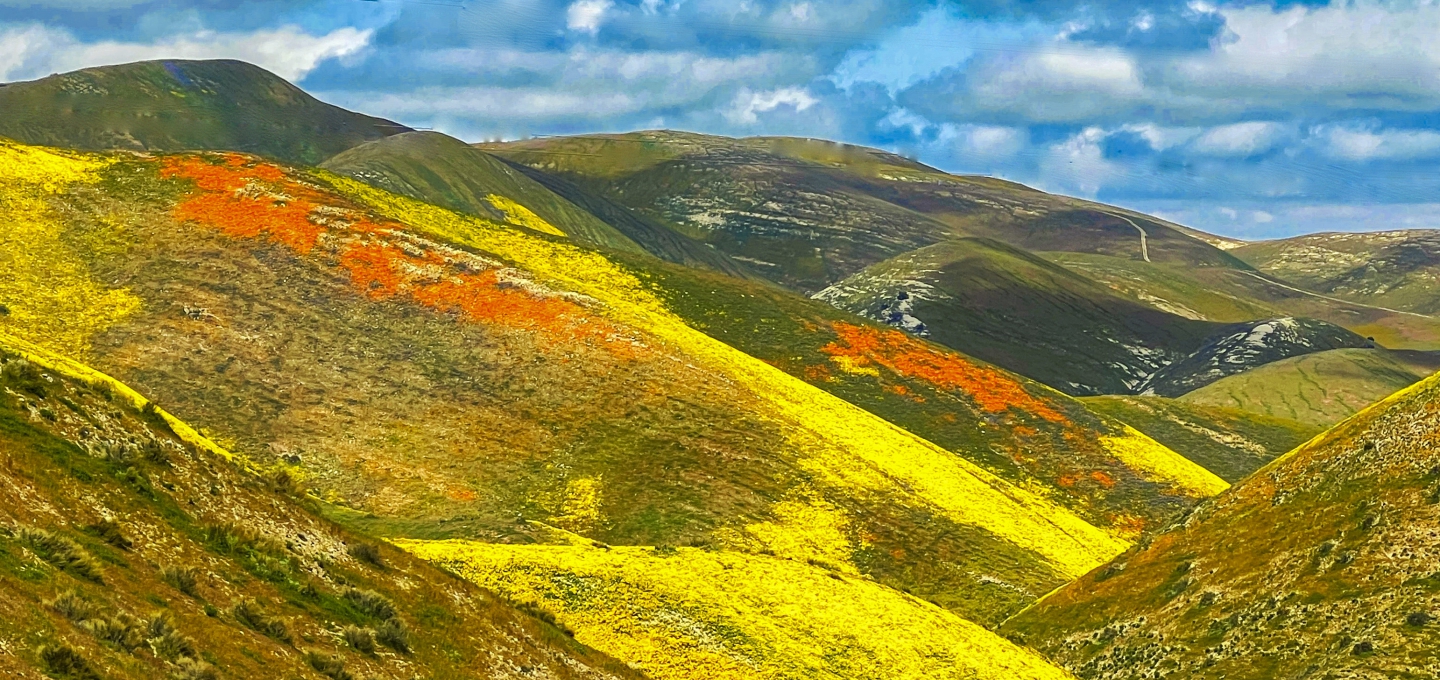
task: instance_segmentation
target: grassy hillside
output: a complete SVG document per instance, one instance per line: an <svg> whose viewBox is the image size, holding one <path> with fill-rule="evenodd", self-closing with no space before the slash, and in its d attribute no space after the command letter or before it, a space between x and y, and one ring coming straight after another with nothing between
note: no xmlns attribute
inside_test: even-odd
<svg viewBox="0 0 1440 680"><path fill-rule="evenodd" d="M1297 421L1318 427L1328 427L1392 393L1417 381L1440 368L1440 357L1432 353L1357 349L1340 349L1282 360L1226 378L1179 397L1183 402L1200 405L1229 407Z"/></svg>
<svg viewBox="0 0 1440 680"><path fill-rule="evenodd" d="M1203 266L1247 266L1186 232L1155 219L1088 202L1054 196L1019 185L988 178L956 177L885 152L812 140L780 138L737 139L666 131L652 131L618 135L597 135L481 145L486 150L569 181L623 205L660 224L703 241L755 267L762 274L793 289L812 294L876 262L952 237L985 236L1025 248L1077 250ZM1141 248L1141 231L1146 232L1147 249Z"/></svg>
<svg viewBox="0 0 1440 680"><path fill-rule="evenodd" d="M1367 233L1323 233L1248 244L1232 252L1265 272L1314 291L1353 301L1425 314L1440 314L1440 285L1436 282L1440 269L1440 230L1405 230Z"/></svg>
<svg viewBox="0 0 1440 680"><path fill-rule="evenodd" d="M165 60L92 68L33 81L0 85L0 136L28 143L87 149L125 149L163 151L218 149L242 151L294 162L314 164L353 146L409 129L389 121L355 113L319 101L279 77L249 63L225 60L207 61Z"/></svg>
<svg viewBox="0 0 1440 680"><path fill-rule="evenodd" d="M2 330L72 351L148 391L167 394L167 405L255 461L296 465L333 518L384 536L525 544L550 540L537 521L615 545L699 546L829 565L925 596L976 622L994 622L1120 550L1142 527L1225 487L1225 482L1134 431L1092 415L1064 396L961 356L858 321L789 319L786 328L811 328L807 360L838 379L794 365L804 380L694 329L655 288L655 274L576 246L567 238L443 210L327 173L286 168L232 153L145 158L67 154L7 144L2 149L6 214L25 237L6 246L4 256L21 267L3 296ZM900 397L909 388L937 402L916 414L994 431L957 450L945 449L835 395L847 388L869 399ZM814 309L830 308L757 284L676 267L674 271L757 287Z"/></svg>
<svg viewBox="0 0 1440 680"><path fill-rule="evenodd" d="M1120 393L1133 391L1150 375L1167 364L1186 357L1223 326L1182 318L1118 296L1085 278L1024 251L990 239L958 239L922 248L879 263L820 292L816 297L841 308L884 323L890 323L1075 394Z"/></svg>
<svg viewBox="0 0 1440 680"><path fill-rule="evenodd" d="M1148 377L1137 391L1141 393L1173 397L1188 393L1221 379L1284 359L1329 350L1345 348L1374 348L1374 343L1348 330L1320 320L1280 317L1237 324L1225 329L1208 339L1200 348L1183 359L1168 365Z"/></svg>
<svg viewBox="0 0 1440 680"><path fill-rule="evenodd" d="M1034 645L1084 678L1150 678L1160 668L1170 677L1276 678L1281 677L1418 677L1440 666L1440 628L1434 621L1440 605L1435 569L1436 502L1440 481L1440 378L1435 376L1386 399L1281 458L1117 560L1053 594L1007 623L1006 634Z"/></svg>
<svg viewBox="0 0 1440 680"><path fill-rule="evenodd" d="M315 514L285 468L262 471L233 456L119 382L28 343L0 334L0 641L7 676L21 678L169 678L200 680L223 677L394 678L416 675L461 678L626 678L640 675L567 637L561 630L388 545L343 530Z"/></svg>
<svg viewBox="0 0 1440 680"><path fill-rule="evenodd" d="M1080 399L1088 408L1126 423L1208 469L1227 481L1234 483L1320 432L1321 427L1231 408L1202 405L1156 396L1097 396Z"/></svg>
<svg viewBox="0 0 1440 680"><path fill-rule="evenodd" d="M500 160L461 141L436 132L408 132L373 141L342 152L320 165L327 170L354 178L385 190L465 213L532 227L544 233L554 228L577 241L616 250L641 250L638 245L596 217L550 191Z"/></svg>
<svg viewBox="0 0 1440 680"><path fill-rule="evenodd" d="M1190 318L1234 323L1279 316L1305 317L1319 319L1341 326L1363 336L1372 337L1382 346L1397 349L1431 350L1440 349L1440 318L1349 301L1334 296L1312 291L1255 270L1223 267L1188 267L1135 261L1127 258L1071 253L1046 252L1044 257L1107 286L1117 293L1158 309Z"/></svg>

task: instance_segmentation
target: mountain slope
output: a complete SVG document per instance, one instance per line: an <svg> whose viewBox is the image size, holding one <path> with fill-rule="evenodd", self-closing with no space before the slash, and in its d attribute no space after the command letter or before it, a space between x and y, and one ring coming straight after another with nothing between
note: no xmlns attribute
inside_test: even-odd
<svg viewBox="0 0 1440 680"><path fill-rule="evenodd" d="M1355 349L1340 349L1286 359L1226 378L1181 396L1180 400L1191 404L1238 408L1249 411L1293 420L1320 427L1328 427L1392 393L1417 381L1440 368L1440 357L1433 353Z"/></svg>
<svg viewBox="0 0 1440 680"><path fill-rule="evenodd" d="M1262 271L1314 291L1353 301L1424 314L1440 314L1440 232L1432 229L1359 233L1323 233L1248 244L1231 251Z"/></svg>
<svg viewBox="0 0 1440 680"><path fill-rule="evenodd" d="M1440 519L1436 502L1440 479L1440 377L1431 377L1371 407L1273 463L1136 549L1043 600L1006 624L1008 633L1031 643L1085 678L1152 678L1157 669L1173 677L1275 678L1280 677L1415 677L1440 669L1440 627L1433 623L1440 601L1434 568Z"/></svg>
<svg viewBox="0 0 1440 680"><path fill-rule="evenodd" d="M328 159L319 166L336 173L349 176L386 190L461 212L524 225L529 222L542 231L549 225L577 241L617 250L641 250L637 244L594 216L553 193L500 160L451 137L435 132L405 132L369 142L342 152Z"/></svg>
<svg viewBox="0 0 1440 680"><path fill-rule="evenodd" d="M224 60L206 61L164 60L92 68L33 81L0 85L0 136L28 143L87 149L125 149L163 151L218 149L242 151L294 162L314 164L355 145L409 129L392 122L352 112L320 102L293 85L260 68L244 62Z"/></svg>
<svg viewBox="0 0 1440 680"><path fill-rule="evenodd" d="M0 601L0 643L6 651L0 664L11 677L194 678L284 676L406 677L417 672L453 678L639 678L622 664L575 643L553 627L400 551L343 530L315 515L284 469L260 473L112 378L0 333Z"/></svg>
<svg viewBox="0 0 1440 680"><path fill-rule="evenodd" d="M755 266L760 273L793 289L811 294L881 260L949 238L980 235L1030 249L1061 249L1116 254L1201 266L1248 267L1233 257L1182 230L1149 217L1083 201L1049 195L1016 184L988 178L956 177L882 151L792 138L729 138L665 131L550 138L480 146L490 152L570 181ZM1145 232L1147 248L1141 248L1141 232Z"/></svg>
<svg viewBox="0 0 1440 680"><path fill-rule="evenodd" d="M1197 404L1156 396L1097 396L1080 399L1089 409L1107 415L1132 426L1190 460L1197 462L1227 481L1234 483L1320 432L1321 427L1226 407Z"/></svg>
<svg viewBox="0 0 1440 680"><path fill-rule="evenodd" d="M1017 248L988 239L957 239L922 248L874 265L818 293L815 297L862 316L901 327L1074 394L1124 393L1133 391L1157 370L1190 354L1222 327L1155 310L1120 297L1082 277Z"/></svg>
<svg viewBox="0 0 1440 680"><path fill-rule="evenodd" d="M1147 378L1137 390L1142 393L1173 397L1188 393L1221 379L1284 359L1329 350L1347 348L1373 348L1375 344L1352 332L1330 323L1317 320L1282 317L1237 324L1208 339L1204 345L1183 360L1167 365Z"/></svg>
<svg viewBox="0 0 1440 680"><path fill-rule="evenodd" d="M60 344L153 393L196 425L224 435L226 447L263 462L297 465L334 519L384 536L523 544L552 541L540 522L616 545L697 545L826 565L921 593L977 623L994 622L1124 548L1138 529L1225 487L1224 482L1154 442L1049 390L934 347L909 345L862 321L811 323L810 350L847 379L815 382L875 398L913 386L941 402L934 414L995 431L957 450L944 449L826 390L697 331L656 290L642 254L632 264L575 246L569 239L447 211L331 174L283 167L238 154L177 155L158 158L66 154L3 144L4 207L23 237L1 250L20 274L0 299L10 310L0 327L40 343ZM1084 452L1071 466L1094 483L1072 497L1050 463L1069 450ZM1046 464L983 464L1034 451ZM788 295L770 287L674 266L679 271ZM67 332L57 335L45 319L61 319ZM802 306L833 311L791 295Z"/></svg>

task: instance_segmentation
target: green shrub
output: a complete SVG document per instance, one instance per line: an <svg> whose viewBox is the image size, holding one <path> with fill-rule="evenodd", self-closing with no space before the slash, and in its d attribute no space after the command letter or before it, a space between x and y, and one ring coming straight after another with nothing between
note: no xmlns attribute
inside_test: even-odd
<svg viewBox="0 0 1440 680"><path fill-rule="evenodd" d="M382 644L401 654L409 654L411 650L411 643L409 631L403 621L398 618L392 618L384 621L375 629L375 639Z"/></svg>
<svg viewBox="0 0 1440 680"><path fill-rule="evenodd" d="M59 594L52 600L45 602L46 606L73 622L80 623L92 617L94 613L94 606L86 599L73 590L68 590Z"/></svg>
<svg viewBox="0 0 1440 680"><path fill-rule="evenodd" d="M158 657L170 660L185 658L194 658L197 654L194 640L180 633L175 627L172 619L166 613L159 612L151 616L147 626L146 637L151 649Z"/></svg>
<svg viewBox="0 0 1440 680"><path fill-rule="evenodd" d="M87 527L88 531L107 543L119 549L129 551L133 546L133 542L123 534L120 524L112 519L108 518Z"/></svg>
<svg viewBox="0 0 1440 680"><path fill-rule="evenodd" d="M165 565L160 570L160 576L163 581L183 594L193 597L197 597L198 578L196 569L192 567L183 565Z"/></svg>
<svg viewBox="0 0 1440 680"><path fill-rule="evenodd" d="M347 551L353 558L376 567L382 569L386 566L377 546L371 543L357 542L349 545Z"/></svg>
<svg viewBox="0 0 1440 680"><path fill-rule="evenodd" d="M292 644L293 640L287 626L282 620L268 616L253 599L240 601L231 608L231 613L234 618L243 625L271 638L286 644Z"/></svg>
<svg viewBox="0 0 1440 680"><path fill-rule="evenodd" d="M36 651L37 655L44 670L51 675L68 680L100 680L100 676L94 671L80 653L63 643L53 643L40 646Z"/></svg>
<svg viewBox="0 0 1440 680"><path fill-rule="evenodd" d="M104 616L87 619L80 624L99 640L112 644L127 652L133 651L142 645L145 641L143 630L139 621L126 613L121 612L109 617Z"/></svg>
<svg viewBox="0 0 1440 680"><path fill-rule="evenodd" d="M218 675L213 666L203 661L188 657L177 659L176 668L171 675L172 680L218 680Z"/></svg>
<svg viewBox="0 0 1440 680"><path fill-rule="evenodd" d="M374 591L357 589L352 587L345 590L341 595L358 609L377 620L388 620L396 617L398 612L394 605L389 599Z"/></svg>
<svg viewBox="0 0 1440 680"><path fill-rule="evenodd" d="M354 680L354 676L346 669L344 660L338 656L325 654L315 650L309 650L305 652L305 660L315 671L333 680Z"/></svg>
<svg viewBox="0 0 1440 680"><path fill-rule="evenodd" d="M57 568L76 576L97 583L103 583L101 568L98 562L77 543L65 536L30 527L19 529L17 536L23 542L37 555Z"/></svg>
<svg viewBox="0 0 1440 680"><path fill-rule="evenodd" d="M357 651L367 655L376 653L376 638L374 629L348 625L343 628L341 633L342 637L349 646Z"/></svg>

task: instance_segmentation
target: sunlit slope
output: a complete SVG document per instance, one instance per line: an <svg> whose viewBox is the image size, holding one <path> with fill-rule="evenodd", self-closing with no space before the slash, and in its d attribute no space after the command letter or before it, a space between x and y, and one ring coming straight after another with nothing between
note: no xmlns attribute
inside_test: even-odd
<svg viewBox="0 0 1440 680"><path fill-rule="evenodd" d="M1440 349L1440 318L1361 302L1352 302L1333 295L1307 290L1301 284L1284 281L1262 271L1227 267L1192 267L1161 263L1147 263L1127 258L1077 253L1045 252L1044 257L1110 288L1119 294L1160 310L1195 319L1236 323L1277 316L1309 317L1327 321L1374 339L1384 347L1421 350Z"/></svg>
<svg viewBox="0 0 1440 680"><path fill-rule="evenodd" d="M617 250L641 250L637 244L594 216L555 194L495 157L441 133L416 131L394 135L349 149L325 161L321 167L368 183L391 192L405 195L460 212L511 222L547 233L555 231L580 242Z"/></svg>
<svg viewBox="0 0 1440 680"><path fill-rule="evenodd" d="M1433 353L1394 351L1375 349L1340 349L1295 357L1266 365L1221 380L1179 397L1180 401L1197 405L1229 407L1297 421L1319 427L1328 427L1392 393L1419 380L1440 367L1440 357Z"/></svg>
<svg viewBox="0 0 1440 680"><path fill-rule="evenodd" d="M823 678L1010 679L1071 677L1036 654L932 604L852 575L840 575L805 563L764 556L680 548L663 549L580 545L552 546L509 546L456 541L406 541L398 545L508 597L553 612L560 623L574 630L578 641L603 649L659 680Z"/></svg>
<svg viewBox="0 0 1440 680"><path fill-rule="evenodd" d="M1318 433L1321 427L1229 407L1209 406L1154 396L1099 396L1080 398L1087 408L1126 423L1230 482L1235 482Z"/></svg>
<svg viewBox="0 0 1440 680"><path fill-rule="evenodd" d="M0 87L0 136L30 143L88 149L123 149L169 151L197 149L225 149L249 152L293 162L317 163L349 147L409 129L386 120L348 111L319 101L270 72L245 62L225 60L162 60L92 68Z"/></svg>
<svg viewBox="0 0 1440 680"><path fill-rule="evenodd" d="M304 173L238 155L77 158L7 144L6 158L42 153L50 163L83 165L69 185L58 175L38 184L11 170L4 186L15 195L65 191L44 213L66 227L54 260L91 285L139 299L123 316L93 322L71 343L88 349L92 362L149 392L166 395L166 408L223 437L226 447L258 462L297 464L337 517L386 535L540 541L522 520L541 520L614 544L663 545L697 544L823 562L928 594L978 621L993 621L1123 549L1122 531L1097 529L1035 483L1016 484L692 328L674 314L635 273L562 237L446 211L333 175ZM1121 429L1083 435L1120 460L1190 497L1213 494L1225 484L1141 436ZM63 302L30 291L4 303L37 316L71 314ZM14 311L0 320L5 330L46 346L63 339L18 322ZM852 344L838 348L861 371L885 356ZM1023 402L994 406L996 415L1025 414Z"/></svg>
<svg viewBox="0 0 1440 680"><path fill-rule="evenodd" d="M285 471L253 469L125 385L74 360L0 332L0 524L0 640L4 640L4 669L14 677L149 679L284 676L307 677L324 668L334 676L407 677L415 673L451 678L617 678L640 677L627 667L566 637L561 631L405 553L342 529L314 514Z"/></svg>
<svg viewBox="0 0 1440 680"><path fill-rule="evenodd" d="M977 464L1011 482L1041 491L1095 525L1128 538L1165 519L1215 488L1212 480L1188 461L1176 460L1159 474L1116 454L1129 436L1121 423L1099 417L1058 391L905 333L869 324L820 301L809 300L769 286L683 268L649 264L643 278L666 306L692 327L886 419Z"/></svg>
<svg viewBox="0 0 1440 680"><path fill-rule="evenodd" d="M867 268L818 293L817 297L848 311L919 334L1073 394L1122 393L1136 389L1151 373L1199 348L1206 337L1223 326L1184 318L1119 296L1084 277L1014 247L989 239L956 239L908 252Z"/></svg>
<svg viewBox="0 0 1440 680"><path fill-rule="evenodd" d="M1357 302L1430 315L1440 312L1440 230L1400 230L1395 231L1360 233L1322 233L1248 244L1233 251L1238 256L1265 272L1317 292Z"/></svg>
<svg viewBox="0 0 1440 680"><path fill-rule="evenodd" d="M813 140L782 138L729 138L668 131L651 131L617 135L561 137L480 146L537 170L558 175L754 265L763 275L810 294L881 260L955 236L984 236L1029 249L1061 249L1181 262L1193 266L1246 266L1204 241L1159 220L1102 205L1047 194L1017 184L986 178L953 176L886 152ZM1147 232L1148 251L1141 245L1141 229Z"/></svg>
<svg viewBox="0 0 1440 680"><path fill-rule="evenodd" d="M1018 636L1086 678L1146 678L1162 667L1173 677L1275 678L1280 677L1420 677L1440 666L1440 626L1435 625L1438 586L1436 576L1440 455L1440 377L1432 377L1383 400L1265 467L1167 531L1049 597L1006 624L1005 633Z"/></svg>

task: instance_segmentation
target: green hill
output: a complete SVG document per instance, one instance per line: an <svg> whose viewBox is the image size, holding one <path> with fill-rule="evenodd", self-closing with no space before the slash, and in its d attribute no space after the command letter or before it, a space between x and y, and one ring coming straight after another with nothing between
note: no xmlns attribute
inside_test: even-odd
<svg viewBox="0 0 1440 680"><path fill-rule="evenodd" d="M785 138L729 138L668 131L653 131L616 135L558 137L480 146L488 151L568 181L621 204L655 222L702 241L751 265L770 279L805 293L814 293L877 262L951 237L984 236L1029 249L1060 249L1115 254L1195 266L1248 267L1222 251L1176 227L1152 218L1089 202L1050 195L1012 183L986 178L952 176L886 152L819 141Z"/></svg>
<svg viewBox="0 0 1440 680"><path fill-rule="evenodd" d="M1440 368L1440 357L1433 353L1371 349L1338 349L1277 361L1221 380L1179 397L1182 402L1200 405L1229 407L1296 421L1319 427L1328 427L1392 393L1417 381Z"/></svg>
<svg viewBox="0 0 1440 680"><path fill-rule="evenodd" d="M1095 396L1080 399L1089 409L1127 423L1171 449L1200 464L1227 481L1236 482L1275 458L1321 432L1321 427L1231 408L1196 404L1157 396Z"/></svg>
<svg viewBox="0 0 1440 680"><path fill-rule="evenodd" d="M409 130L393 122L344 110L319 101L288 82L252 64L227 60L203 61L164 60L92 68L31 81L0 85L0 136L28 143L86 149L126 149L160 151L207 149L243 151L288 161L314 164L357 144Z"/></svg>
<svg viewBox="0 0 1440 680"><path fill-rule="evenodd" d="M1077 274L1014 247L989 239L960 239L936 244L892 258L847 278L817 294L817 298L874 320L890 323L1075 394L1130 393L1161 367L1186 357L1223 326L1187 319L1125 299Z"/></svg>
<svg viewBox="0 0 1440 680"><path fill-rule="evenodd" d="M534 673L560 678L633 678L641 675L567 637L561 630L395 548L342 529L314 513L314 502L299 495L293 468L255 469L112 378L0 333L0 611L5 674L15 677L92 678L373 677L522 678Z"/></svg>
<svg viewBox="0 0 1440 680"><path fill-rule="evenodd" d="M1440 626L1435 625L1437 581L1432 551L1440 525L1435 510L1440 469L1440 377L1433 377L1387 398L1281 458L1111 563L1053 594L1005 624L1006 634L1035 646L1083 678L1152 678L1160 668L1169 677L1260 678L1302 677L1415 677L1440 664Z"/></svg>
<svg viewBox="0 0 1440 680"><path fill-rule="evenodd" d="M1345 348L1374 348L1374 343L1344 328L1319 320L1288 317L1279 317L1237 324L1224 329L1210 338L1198 349L1182 360L1169 364L1148 377L1137 391L1141 393L1173 397L1188 393L1221 379L1284 359L1329 350Z"/></svg>
<svg viewBox="0 0 1440 680"><path fill-rule="evenodd" d="M1356 302L1430 315L1440 313L1440 287L1435 283L1440 269L1440 230L1403 230L1360 233L1323 233L1247 244L1234 250L1234 254L1267 273L1314 291Z"/></svg>
<svg viewBox="0 0 1440 680"><path fill-rule="evenodd" d="M436 132L407 132L372 141L339 153L319 165L330 171L355 178L377 187L461 212L524 225L529 213L579 242L616 250L641 250L638 245L598 218L550 191L500 160L461 141Z"/></svg>

